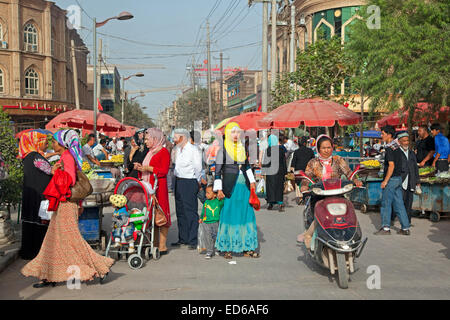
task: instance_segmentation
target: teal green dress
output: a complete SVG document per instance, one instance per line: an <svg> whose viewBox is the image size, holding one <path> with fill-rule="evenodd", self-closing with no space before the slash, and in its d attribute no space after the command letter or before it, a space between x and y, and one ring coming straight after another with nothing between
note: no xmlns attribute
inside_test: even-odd
<svg viewBox="0 0 450 320"><path fill-rule="evenodd" d="M218 232L215 245L216 249L222 252L230 252L241 253L245 251L254 251L258 246L256 220L253 208L249 203L250 191L246 185L244 175L240 172L230 198L225 198L224 206L221 212Z"/></svg>

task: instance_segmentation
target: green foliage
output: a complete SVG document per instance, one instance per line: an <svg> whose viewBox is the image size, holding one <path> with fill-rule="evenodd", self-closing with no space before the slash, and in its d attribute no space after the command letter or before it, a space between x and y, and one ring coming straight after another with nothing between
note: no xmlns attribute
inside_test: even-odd
<svg viewBox="0 0 450 320"><path fill-rule="evenodd" d="M128 100L124 102L124 124L134 126L140 128L147 128L156 127L152 120L142 109L140 105L137 101L130 101ZM122 118L122 107L121 103L115 104L114 111L112 116L120 122Z"/></svg>
<svg viewBox="0 0 450 320"><path fill-rule="evenodd" d="M357 21L350 27L349 40L346 44L346 50L350 58L359 66L355 71L355 76L352 80L352 84L359 89L364 89L365 93L371 97L371 109L386 108L393 110L400 108L401 100L408 109L409 118L408 125L411 129L416 103L422 100L431 103L435 110L444 105L448 105L448 96L450 88L450 66L448 62L450 58L450 2L446 0L432 0L428 1L418 0L369 0L367 6L375 5L380 7L381 19L381 29L368 29L365 21L368 16L366 7L359 11L363 15L364 21Z"/></svg>
<svg viewBox="0 0 450 320"><path fill-rule="evenodd" d="M177 120L176 127L182 127L188 129L193 129L194 121L202 121L203 130L208 129L209 125L208 91L206 88L201 88L195 91L189 92L180 97L177 101L177 115L176 113ZM223 115L218 112L213 112L213 122L223 119ZM212 110L217 110L217 106L213 103Z"/></svg>
<svg viewBox="0 0 450 320"><path fill-rule="evenodd" d="M294 89L291 81L291 77L289 73L286 73L281 76L278 76L276 81L274 91L273 89L271 93L272 99L272 110L282 105L289 103L298 99L299 92Z"/></svg>
<svg viewBox="0 0 450 320"><path fill-rule="evenodd" d="M5 206L9 209L11 206L15 206L21 202L23 181L23 168L21 159L17 159L18 149L13 130L10 124L10 118L0 107L0 148L3 160L5 162L8 175L6 179L0 181L0 205Z"/></svg>

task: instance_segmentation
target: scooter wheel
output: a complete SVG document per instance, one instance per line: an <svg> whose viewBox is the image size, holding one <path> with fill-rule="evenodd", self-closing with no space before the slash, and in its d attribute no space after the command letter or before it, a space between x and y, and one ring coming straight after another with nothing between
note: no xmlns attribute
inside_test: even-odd
<svg viewBox="0 0 450 320"><path fill-rule="evenodd" d="M343 289L347 289L348 287L349 273L347 267L346 258L345 253L336 253L338 270L338 283L339 287Z"/></svg>

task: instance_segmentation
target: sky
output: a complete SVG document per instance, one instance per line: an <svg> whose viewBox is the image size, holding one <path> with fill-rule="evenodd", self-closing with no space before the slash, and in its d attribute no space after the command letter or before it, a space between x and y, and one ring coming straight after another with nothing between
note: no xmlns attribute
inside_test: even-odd
<svg viewBox="0 0 450 320"><path fill-rule="evenodd" d="M212 66L219 65L219 51L224 50L224 67L246 67L253 70L261 69L262 11L262 4L255 4L249 9L247 0L175 0L169 1L153 0L57 0L53 2L65 10L71 5L80 5L83 10L81 20L82 27L78 32L91 52L92 50L92 18L96 18L98 22L117 15L124 10L134 14L134 19L124 21L112 20L102 27L97 28L97 38L103 40L103 53L107 63L126 65L141 64L163 65L165 69L153 69L135 70L119 69L120 74L126 76L142 71L145 76L140 78L134 77L125 82L125 90L135 90L182 86L188 86L191 82L187 68L192 62L194 56L196 63L202 63L207 59L206 50L206 18L210 21ZM143 106L147 107L145 111L151 118L157 119L159 111L170 105L181 91L169 91L165 92L149 93L136 99Z"/></svg>

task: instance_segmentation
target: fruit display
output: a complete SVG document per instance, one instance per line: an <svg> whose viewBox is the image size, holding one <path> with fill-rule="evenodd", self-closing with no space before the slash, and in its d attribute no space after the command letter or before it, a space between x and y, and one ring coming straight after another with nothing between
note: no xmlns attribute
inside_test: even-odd
<svg viewBox="0 0 450 320"><path fill-rule="evenodd" d="M86 161L85 160L82 164L82 170L85 174L86 173L90 172L92 168L91 168L90 164Z"/></svg>
<svg viewBox="0 0 450 320"><path fill-rule="evenodd" d="M379 168L381 167L381 163L377 160L367 160L360 163L363 167L368 168Z"/></svg>
<svg viewBox="0 0 450 320"><path fill-rule="evenodd" d="M104 163L123 163L124 161L124 156L122 155L114 155L108 160L102 160L99 162Z"/></svg>
<svg viewBox="0 0 450 320"><path fill-rule="evenodd" d="M433 167L426 167L422 168L419 168L419 176L424 176L429 175L435 172L435 168Z"/></svg>

